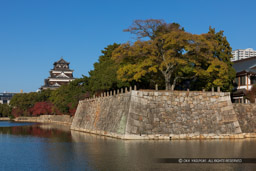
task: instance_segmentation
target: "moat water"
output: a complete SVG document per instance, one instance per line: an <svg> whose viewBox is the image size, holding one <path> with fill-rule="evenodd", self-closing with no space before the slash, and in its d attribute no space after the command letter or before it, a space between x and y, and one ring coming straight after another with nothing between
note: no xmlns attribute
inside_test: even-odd
<svg viewBox="0 0 256 171"><path fill-rule="evenodd" d="M158 163L156 159L163 158L256 158L256 139L217 140L194 140L148 141L129 140L127 141L98 136L69 130L69 127L65 126L47 124L19 123L4 121L0 121L0 170L20 170L50 170L55 171L76 170L80 171L85 170L122 171L129 170L133 171L148 170L256 170L256 163L223 164L193 164L171 163Z"/></svg>

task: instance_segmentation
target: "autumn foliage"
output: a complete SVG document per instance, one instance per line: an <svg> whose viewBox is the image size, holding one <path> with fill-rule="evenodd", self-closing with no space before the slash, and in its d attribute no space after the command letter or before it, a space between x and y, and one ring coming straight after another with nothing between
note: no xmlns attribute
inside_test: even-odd
<svg viewBox="0 0 256 171"><path fill-rule="evenodd" d="M30 109L30 111L32 114L32 116L37 116L47 114L53 114L53 104L50 102L36 102L34 106Z"/></svg>

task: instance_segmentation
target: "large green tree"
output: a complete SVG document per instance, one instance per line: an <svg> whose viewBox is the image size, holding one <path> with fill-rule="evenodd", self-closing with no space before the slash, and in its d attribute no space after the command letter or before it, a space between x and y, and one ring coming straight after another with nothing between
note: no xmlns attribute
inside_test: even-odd
<svg viewBox="0 0 256 171"><path fill-rule="evenodd" d="M229 45L226 39L223 35L223 32L215 33L213 29L206 34L197 35L186 32L181 28L179 24L175 23L168 24L161 20L151 20L137 20L126 30L125 30L137 35L138 40L133 43L128 42L119 46L113 53L113 58L120 66L117 72L118 74L118 78L124 81L140 81L148 75L158 75L158 78L163 78L165 81L165 86L167 90L171 88L171 84L174 87L184 79L190 80L191 84L196 80L198 86L194 86L195 89L207 88L208 89L212 86L220 86L225 90L231 87L232 77L228 72L232 72L232 65L229 56Z"/></svg>
<svg viewBox="0 0 256 171"><path fill-rule="evenodd" d="M232 59L232 53L231 55L232 49L228 41L227 40L226 36L223 35L224 31L222 31L216 32L214 28L209 27L209 33L202 35L205 36L207 40L211 41L214 47L211 60L208 61L208 65L207 68L204 68L206 72L205 71L206 74L201 77L200 82L205 84L205 88L208 89L211 87L216 87L220 86L221 87L223 91L231 91L233 87L233 81L235 77L235 71L233 67L232 66L231 57Z"/></svg>
<svg viewBox="0 0 256 171"><path fill-rule="evenodd" d="M94 69L89 72L90 76L90 87L93 92L108 90L112 89L116 89L122 87L127 86L130 84L127 82L121 82L123 81L117 79L117 75L118 65L116 65L114 61L111 59L112 55L112 53L115 49L119 47L119 44L113 43L115 44L109 45L101 51L103 55L100 56L98 62L94 63Z"/></svg>
<svg viewBox="0 0 256 171"><path fill-rule="evenodd" d="M205 57L210 53L211 45L202 35L194 35L184 31L185 30L175 23L167 24L160 20L140 20L134 22L133 26L128 29L131 33L135 33L139 38L148 36L149 40L137 40L134 44L128 43L123 44L114 51L113 55L113 59L121 66L118 71L118 78L124 81L130 81L134 80L139 81L149 73L161 75L160 77L164 78L165 82L165 86L167 90L176 85L177 80L181 79L185 79L197 76L200 72L201 66L201 61L206 59ZM209 48L209 51L204 50Z"/></svg>

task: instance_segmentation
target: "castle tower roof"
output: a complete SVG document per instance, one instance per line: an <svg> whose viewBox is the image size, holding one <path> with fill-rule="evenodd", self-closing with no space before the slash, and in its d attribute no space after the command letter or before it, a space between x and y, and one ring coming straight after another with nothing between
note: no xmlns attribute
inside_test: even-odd
<svg viewBox="0 0 256 171"><path fill-rule="evenodd" d="M53 65L60 64L68 64L69 66L70 63L66 61L61 57L62 58L58 61L53 63L55 64Z"/></svg>

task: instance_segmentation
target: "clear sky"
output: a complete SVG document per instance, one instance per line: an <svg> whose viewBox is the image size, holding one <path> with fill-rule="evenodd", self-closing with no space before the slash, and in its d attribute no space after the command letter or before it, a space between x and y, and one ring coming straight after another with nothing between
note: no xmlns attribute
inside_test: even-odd
<svg viewBox="0 0 256 171"><path fill-rule="evenodd" d="M93 67L93 63L97 61L102 49L108 45L114 43L123 43L132 39L133 35L122 31L130 26L133 20L140 19L164 19L167 23L175 22L179 23L187 31L196 34L207 33L209 26L215 27L217 31L224 30L224 33L233 49L256 48L256 23L255 19L256 1L252 0L143 0L77 0L0 0L0 92L19 92L22 88L24 92L35 91L44 84L44 79L49 76L49 72L53 67L53 63L63 57L66 61L70 62L71 69L74 69L74 77L80 77L87 74Z"/></svg>

